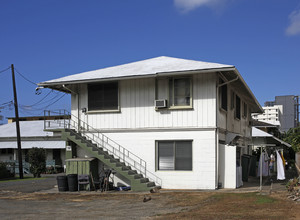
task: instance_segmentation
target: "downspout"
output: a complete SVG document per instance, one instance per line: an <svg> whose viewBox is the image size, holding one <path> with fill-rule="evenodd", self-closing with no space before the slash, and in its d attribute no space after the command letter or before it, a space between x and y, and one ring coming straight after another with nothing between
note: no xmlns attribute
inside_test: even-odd
<svg viewBox="0 0 300 220"><path fill-rule="evenodd" d="M70 92L76 95L77 99L77 106L78 104L77 111L77 117L78 121L77 122L78 126L77 130L78 128L78 132L80 127L80 122L79 118L80 116L79 107L80 101L79 97L79 93L74 91L69 88L64 84L62 85L63 87L64 88ZM72 113L71 116L72 118Z"/></svg>
<svg viewBox="0 0 300 220"><path fill-rule="evenodd" d="M219 99L219 90L218 81L218 77L215 78L217 78L216 83L216 121L215 138L215 153L216 163L215 167L216 171L215 178L215 189L218 189L219 175L219 130L218 123ZM216 76L218 76L217 73Z"/></svg>

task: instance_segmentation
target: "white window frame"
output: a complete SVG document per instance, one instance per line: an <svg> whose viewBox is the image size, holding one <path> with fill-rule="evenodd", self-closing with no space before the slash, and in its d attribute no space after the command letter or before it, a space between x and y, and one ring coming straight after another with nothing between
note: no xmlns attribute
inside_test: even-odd
<svg viewBox="0 0 300 220"><path fill-rule="evenodd" d="M167 108L160 108L162 109L156 108L156 110L162 110L169 109L167 110L178 109L192 109L193 107L193 80L192 76L180 76L178 77L159 78L156 81L156 98L157 100L159 95L158 92L159 91L158 84L158 80L164 79L167 80L167 87L168 85L166 97L164 99L168 100L167 101ZM178 80L176 79L189 79L190 85L190 96L189 105L174 105L174 101L175 97L174 96L175 92L174 87L174 80ZM172 94L170 94L170 80L172 80ZM172 102L170 101L171 99L172 96ZM173 103L171 106L170 103Z"/></svg>
<svg viewBox="0 0 300 220"><path fill-rule="evenodd" d="M157 140L155 141L156 155L156 160L155 158L156 164L156 171L169 171L173 172L180 171L193 171L193 140ZM186 170L176 169L176 143L178 143L179 142L191 142L191 169ZM174 164L174 169L159 169L159 143L163 143L161 142L173 142L173 150L174 156L173 154L174 159L173 160Z"/></svg>

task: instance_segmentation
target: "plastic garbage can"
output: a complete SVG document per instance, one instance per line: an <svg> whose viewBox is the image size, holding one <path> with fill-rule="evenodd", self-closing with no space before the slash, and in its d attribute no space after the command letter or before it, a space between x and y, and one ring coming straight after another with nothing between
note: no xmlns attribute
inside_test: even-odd
<svg viewBox="0 0 300 220"><path fill-rule="evenodd" d="M76 174L69 174L68 176L67 174L68 181L69 191L78 191L78 175Z"/></svg>
<svg viewBox="0 0 300 220"><path fill-rule="evenodd" d="M67 176L57 176L57 180L58 188L59 191L68 191L68 183Z"/></svg>

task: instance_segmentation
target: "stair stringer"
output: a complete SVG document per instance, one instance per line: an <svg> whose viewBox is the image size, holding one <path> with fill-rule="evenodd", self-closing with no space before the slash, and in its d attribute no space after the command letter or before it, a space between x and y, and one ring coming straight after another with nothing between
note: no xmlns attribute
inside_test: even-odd
<svg viewBox="0 0 300 220"><path fill-rule="evenodd" d="M155 187L155 183L153 182L149 182L148 178L143 178L143 175L139 174L136 170L131 170L131 167L129 167L123 164L116 159L111 155L105 151L100 149L101 148L96 147L96 145L89 142L89 141L82 139L78 133L74 131L68 131L68 129L63 129L61 132L61 138L66 141L71 141L75 143L75 144L83 149L87 152L88 152L96 158L112 169L114 169L118 174L127 179L130 181L131 189L133 191L148 191Z"/></svg>

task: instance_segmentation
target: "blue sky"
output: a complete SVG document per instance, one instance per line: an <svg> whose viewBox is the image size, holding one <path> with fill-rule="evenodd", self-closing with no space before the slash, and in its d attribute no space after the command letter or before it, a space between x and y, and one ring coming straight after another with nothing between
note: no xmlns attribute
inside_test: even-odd
<svg viewBox="0 0 300 220"><path fill-rule="evenodd" d="M181 58L235 65L261 104L268 100L273 100L276 95L300 95L300 0L151 0L90 0L86 1L72 0L30 0L26 1L18 0L0 0L0 71L14 64L16 69L28 79L35 82L40 82L68 75L155 57L164 55ZM21 116L40 114L41 110L33 111L29 106L42 100L33 109L41 109L62 96L55 93L48 94L49 90L44 89L40 95L35 95L35 86L27 81L17 74L18 99L19 104L23 106L20 112ZM13 99L10 70L0 73L0 105ZM48 108L54 109L61 108L70 108L70 96L65 96ZM14 111L7 106L0 114L6 117L14 116Z"/></svg>

